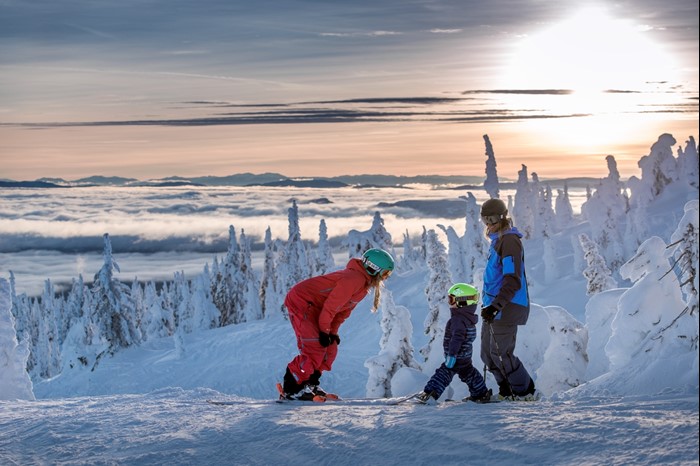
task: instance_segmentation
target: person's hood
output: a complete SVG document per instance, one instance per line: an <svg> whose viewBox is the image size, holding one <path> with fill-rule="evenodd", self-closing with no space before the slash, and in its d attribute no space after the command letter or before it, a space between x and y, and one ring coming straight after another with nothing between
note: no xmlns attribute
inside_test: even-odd
<svg viewBox="0 0 700 466"><path fill-rule="evenodd" d="M463 307L450 307L451 312L453 316L459 316L467 320L471 325L475 325L478 321L478 317L476 313L477 304L467 306Z"/></svg>

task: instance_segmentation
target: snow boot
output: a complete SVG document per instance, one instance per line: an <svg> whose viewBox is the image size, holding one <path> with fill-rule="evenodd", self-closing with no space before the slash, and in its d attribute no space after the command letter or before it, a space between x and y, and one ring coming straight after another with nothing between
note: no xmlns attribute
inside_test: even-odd
<svg viewBox="0 0 700 466"><path fill-rule="evenodd" d="M432 399L437 400L438 397L434 391L426 392L427 391L422 391L415 397L417 402L421 404L426 404Z"/></svg>
<svg viewBox="0 0 700 466"><path fill-rule="evenodd" d="M321 371L316 370L309 378L306 384L311 390L314 395L321 396L329 400L338 400L339 396L333 393L329 393L320 387L320 383Z"/></svg>
<svg viewBox="0 0 700 466"><path fill-rule="evenodd" d="M478 396L469 396L463 399L464 402L471 401L477 403L488 403L492 401L493 393L491 389L488 389L482 394Z"/></svg>

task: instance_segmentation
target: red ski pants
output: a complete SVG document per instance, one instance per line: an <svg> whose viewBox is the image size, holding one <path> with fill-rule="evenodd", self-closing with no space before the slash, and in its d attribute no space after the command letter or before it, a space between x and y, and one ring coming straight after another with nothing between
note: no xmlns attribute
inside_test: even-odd
<svg viewBox="0 0 700 466"><path fill-rule="evenodd" d="M297 338L297 345L300 352L288 365L288 367L298 383L304 383L316 371L322 372L330 370L337 355L338 345L334 341L329 347L323 347L319 342L318 314L309 306L303 309L299 309L286 303L290 321Z"/></svg>

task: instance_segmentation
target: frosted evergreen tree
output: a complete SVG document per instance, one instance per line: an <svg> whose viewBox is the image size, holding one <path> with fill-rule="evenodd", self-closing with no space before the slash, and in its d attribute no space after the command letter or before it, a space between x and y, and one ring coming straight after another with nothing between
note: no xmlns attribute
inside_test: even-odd
<svg viewBox="0 0 700 466"><path fill-rule="evenodd" d="M16 336L16 330L14 324L14 318L11 311L12 307L12 295L9 282L5 278L0 278L0 375L0 400L35 400L32 383L26 369L29 356L29 342L25 340L18 342Z"/></svg>
<svg viewBox="0 0 700 466"><path fill-rule="evenodd" d="M485 154L487 158L485 171L486 175L486 178L484 182L484 189L491 198L499 198L499 184L497 172L497 165L493 148L488 136L489 135L483 135L486 147Z"/></svg>
<svg viewBox="0 0 700 466"><path fill-rule="evenodd" d="M38 308L40 313L38 323L38 337L33 346L32 351L35 361L34 373L37 377L47 379L59 374L61 369L61 354L57 323L57 317L62 314L62 299L56 295L54 288L50 280L46 279L44 288Z"/></svg>
<svg viewBox="0 0 700 466"><path fill-rule="evenodd" d="M671 243L668 254L672 257L677 270L680 283L689 314L698 318L698 266L700 259L698 250L699 226L698 200L693 200L684 205L684 215L671 237Z"/></svg>
<svg viewBox="0 0 700 466"><path fill-rule="evenodd" d="M627 217L627 222L625 226L625 252L628 257L632 256L641 243L649 237L648 228L649 220L648 207L653 199L652 193L650 189L645 189L643 184L639 178L632 176L627 182L627 186L632 193L629 202L630 208Z"/></svg>
<svg viewBox="0 0 700 466"><path fill-rule="evenodd" d="M485 237L484 232L483 225L480 221L480 207L477 203L475 196L469 191L466 198L465 234L462 239L462 248L465 254L465 274L454 281L476 284L477 280L477 271L485 267L489 246Z"/></svg>
<svg viewBox="0 0 700 466"><path fill-rule="evenodd" d="M299 223L298 207L294 199L291 206L288 210L288 238L286 243L280 248L277 267L277 289L281 297L285 296L291 287L301 281L310 277L313 272L313 267L308 261L308 256L306 248L301 238L301 233Z"/></svg>
<svg viewBox="0 0 700 466"><path fill-rule="evenodd" d="M384 221L378 211L374 214L372 225L368 231L349 230L347 241L349 254L350 258L361 256L366 250L373 248L383 249L394 256L392 238L390 234L384 227Z"/></svg>
<svg viewBox="0 0 700 466"><path fill-rule="evenodd" d="M536 198L530 186L528 179L527 167L523 164L521 169L518 173L518 178L512 214L513 221L523 235L525 239L530 239L534 236Z"/></svg>
<svg viewBox="0 0 700 466"><path fill-rule="evenodd" d="M190 286L183 271L175 272L173 281L171 283L168 292L170 295L170 300L174 305L175 333L181 332L185 334L193 332L193 310L191 300Z"/></svg>
<svg viewBox="0 0 700 466"><path fill-rule="evenodd" d="M666 245L660 237L653 236L640 245L636 255L623 265L620 270L621 277L635 283L621 297L618 303L618 311L611 324L612 334L605 348L610 364L611 371L630 370L629 364L633 355L654 350L654 359L661 358L664 344L685 346L687 350L697 353L697 319L685 312L686 305L682 298L680 285L675 274L669 273L670 264L665 255Z"/></svg>
<svg viewBox="0 0 700 466"><path fill-rule="evenodd" d="M602 180L593 194L582 206L582 212L589 222L592 234L591 238L597 245L601 254L611 270L617 270L624 261L623 243L620 230L618 226L626 216L626 202L622 194L623 188L615 159L611 156L606 156L609 172L608 177Z"/></svg>
<svg viewBox="0 0 700 466"><path fill-rule="evenodd" d="M538 389L546 393L564 392L580 385L585 381L585 376L588 360L588 356L586 350L588 342L588 331L584 326L563 308L556 306L548 306L544 308L549 318L550 341L543 358L548 363L543 365L536 371Z"/></svg>
<svg viewBox="0 0 700 466"><path fill-rule="evenodd" d="M74 325L83 317L83 310L87 299L89 299L89 290L85 284L81 273L78 278L72 280L71 288L67 295L65 304L63 308L63 314L59 331L59 341L62 346L70 329Z"/></svg>
<svg viewBox="0 0 700 466"><path fill-rule="evenodd" d="M420 368L413 356L413 347L411 342L413 330L410 313L407 308L395 304L391 292L386 290L382 293L381 300L382 317L381 321L382 337L380 341L380 353L366 360L364 364L368 369L369 375L366 386L366 397L392 397L391 381L395 373L403 367Z"/></svg>
<svg viewBox="0 0 700 466"><path fill-rule="evenodd" d="M585 233L579 234L579 240L587 266L582 273L587 278L587 295L590 296L610 289L617 288L618 285L612 276L612 273L606 264L604 259L599 253L596 245Z"/></svg>
<svg viewBox="0 0 700 466"><path fill-rule="evenodd" d="M423 262L419 252L414 248L410 235L407 229L403 235L403 254L401 257L401 270L411 270L416 267Z"/></svg>
<svg viewBox="0 0 700 466"><path fill-rule="evenodd" d="M328 238L327 228L325 220L321 218L319 226L319 239L315 256L315 270L317 275L322 275L332 271L335 269L335 263Z"/></svg>
<svg viewBox="0 0 700 466"><path fill-rule="evenodd" d="M428 337L428 343L420 349L420 353L426 363L423 367L425 372L430 374L444 359L442 343L444 334L444 328L450 314L449 307L446 297L447 292L452 284L451 277L449 273L445 248L439 240L435 231L431 229L427 232L426 249L426 261L429 269L428 284L425 291L428 303L428 312L424 324L424 332Z"/></svg>
<svg viewBox="0 0 700 466"><path fill-rule="evenodd" d="M144 310L144 319L142 325L144 340L150 340L165 337L173 334L174 330L174 323L172 318L168 318L164 310L162 296L157 292L155 283L152 280L145 285L144 290L143 302Z"/></svg>
<svg viewBox="0 0 700 466"><path fill-rule="evenodd" d="M135 307L130 295L130 288L114 277L114 271L120 272L119 266L112 256L112 248L109 234L104 234L103 266L95 276L91 289L92 299L92 308L88 318L97 334L91 334L90 343L101 345L106 342L106 350L110 355L121 348L125 348L141 342L141 336L135 318ZM98 358L104 353L99 353Z"/></svg>
<svg viewBox="0 0 700 466"><path fill-rule="evenodd" d="M658 197L667 185L673 181L679 179L676 160L673 155L672 147L676 144L676 140L669 134L662 134L658 139L651 147L649 155L643 157L638 161L638 165L642 171L642 179L643 189L649 189L653 198Z"/></svg>
<svg viewBox="0 0 700 466"><path fill-rule="evenodd" d="M262 313L259 297L259 290L260 286L252 266L252 256L250 242L246 236L244 230L241 230L240 241L240 276L239 281L241 301L239 305L241 309L241 321L251 321L261 319Z"/></svg>
<svg viewBox="0 0 700 466"><path fill-rule="evenodd" d="M226 257L220 264L215 262L212 268L213 272L212 279L212 290L213 302L221 314L220 321L220 326L224 326L237 323L241 318L240 276L239 272L241 268L240 257L240 248L235 230L232 224L229 228L229 242Z"/></svg>
<svg viewBox="0 0 700 466"><path fill-rule="evenodd" d="M276 255L275 244L272 240L270 227L268 227L265 232L264 247L264 258L260 290L260 295L261 311L263 318L270 318L283 315L282 302L282 298L277 290L275 257Z"/></svg>
<svg viewBox="0 0 700 466"><path fill-rule="evenodd" d="M568 185L565 183L563 190L559 189L557 191L557 195L555 205L556 225L560 231L573 225L574 219L574 212L570 200L568 190Z"/></svg>
<svg viewBox="0 0 700 466"><path fill-rule="evenodd" d="M438 224L437 226L446 234L448 245L447 251L448 269L449 270L452 282L465 281L467 276L466 265L467 256L463 248L463 238L458 235L452 226L445 227L444 225Z"/></svg>
<svg viewBox="0 0 700 466"><path fill-rule="evenodd" d="M700 182L699 178L700 174L699 162L697 146L694 138L691 135L686 142L686 146L684 150L679 147L677 160L678 172L682 178L691 186L695 188L699 187Z"/></svg>
<svg viewBox="0 0 700 466"><path fill-rule="evenodd" d="M199 274L191 283L192 326L193 331L204 330L214 328L218 325L219 317L219 311L213 303L211 294L210 281L208 274Z"/></svg>

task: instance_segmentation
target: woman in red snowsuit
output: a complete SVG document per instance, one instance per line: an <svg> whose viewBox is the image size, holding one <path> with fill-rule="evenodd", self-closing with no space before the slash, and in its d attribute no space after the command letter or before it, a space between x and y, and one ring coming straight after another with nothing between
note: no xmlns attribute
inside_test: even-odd
<svg viewBox="0 0 700 466"><path fill-rule="evenodd" d="M362 259L351 259L345 269L305 280L295 285L288 293L284 302L292 326L297 338L297 345L300 352L287 366L281 396L290 399L311 399L315 396L325 397L326 393L318 387L322 372L330 370L336 357L340 338L338 334L340 325L348 318L355 307L368 293L370 288L375 288L375 300L373 310L376 310L379 300L379 287L394 269L394 261L390 254L380 249L370 249L364 253Z"/></svg>

